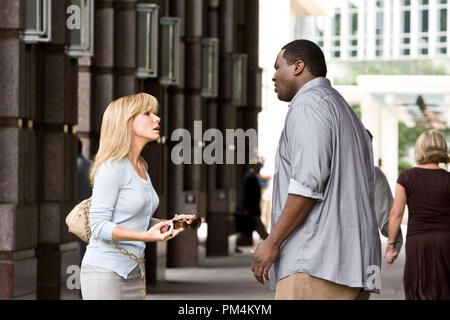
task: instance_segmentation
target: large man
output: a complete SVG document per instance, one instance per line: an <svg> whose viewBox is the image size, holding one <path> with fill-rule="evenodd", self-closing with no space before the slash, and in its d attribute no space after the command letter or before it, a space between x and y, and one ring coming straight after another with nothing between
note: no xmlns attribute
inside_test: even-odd
<svg viewBox="0 0 450 320"><path fill-rule="evenodd" d="M276 60L274 78L275 90L280 100L290 102L288 113L277 151L273 189L272 228L270 235L255 249L252 267L253 274L259 282L264 284L264 277L269 281L269 272L276 299L360 299L370 291L379 293L379 281L381 262L381 248L374 208L374 172L371 141L363 125L339 93L331 87L330 82L326 77L327 69L323 53L317 45L307 40L296 40L283 47Z"/></svg>

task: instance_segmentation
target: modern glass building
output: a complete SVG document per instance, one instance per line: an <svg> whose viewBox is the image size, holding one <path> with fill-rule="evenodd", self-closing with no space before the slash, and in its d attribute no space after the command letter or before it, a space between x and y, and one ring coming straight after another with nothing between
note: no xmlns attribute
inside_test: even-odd
<svg viewBox="0 0 450 320"><path fill-rule="evenodd" d="M371 60L428 59L437 57L442 58L450 58L450 17L448 13L448 0L339 0L327 2L330 7L328 16L303 16L295 18L295 38L308 38L319 44L323 49L327 59L333 61Z"/></svg>

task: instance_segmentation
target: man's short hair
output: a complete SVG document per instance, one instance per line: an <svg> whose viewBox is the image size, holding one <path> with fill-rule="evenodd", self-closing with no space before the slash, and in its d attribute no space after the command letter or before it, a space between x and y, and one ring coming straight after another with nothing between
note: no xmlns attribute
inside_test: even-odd
<svg viewBox="0 0 450 320"><path fill-rule="evenodd" d="M303 39L299 39L301 40L296 40L289 43L282 48L282 50L285 50L283 56L287 61L290 66L300 60L302 60L312 75L319 77L326 77L327 72L327 68L324 55L321 49L314 42Z"/></svg>

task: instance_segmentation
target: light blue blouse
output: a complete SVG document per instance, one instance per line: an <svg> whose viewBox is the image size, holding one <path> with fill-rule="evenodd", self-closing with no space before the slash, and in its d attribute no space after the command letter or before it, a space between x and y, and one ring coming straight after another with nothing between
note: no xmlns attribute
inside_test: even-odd
<svg viewBox="0 0 450 320"><path fill-rule="evenodd" d="M138 175L128 158L116 161L108 161L101 165L95 176L89 221L91 230L91 239L83 259L82 264L100 267L114 271L120 276L127 279L129 273L135 268L138 263L99 240L113 242L139 258L144 258L145 243L140 241L112 241L112 232L117 225L132 230L145 232L157 221L152 217L159 204L159 199L152 185L151 180L146 171L146 181ZM142 265L140 265L141 277L143 276Z"/></svg>

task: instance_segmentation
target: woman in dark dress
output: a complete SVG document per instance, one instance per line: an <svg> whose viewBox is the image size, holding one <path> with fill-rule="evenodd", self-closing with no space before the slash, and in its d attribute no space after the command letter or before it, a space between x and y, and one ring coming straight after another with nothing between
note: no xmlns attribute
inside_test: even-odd
<svg viewBox="0 0 450 320"><path fill-rule="evenodd" d="M404 284L405 296L407 300L441 299L450 299L450 173L439 167L438 163L449 163L450 161L447 151L447 144L443 136L435 130L428 130L417 138L415 149L415 159L417 164L415 168L404 170L399 176L396 187L394 203L390 213L388 237L389 243L386 250L385 258L388 263L392 263L397 257L398 253L394 251L395 241L403 216L405 205L408 204L409 216L405 248L406 256L404 275Z"/></svg>

